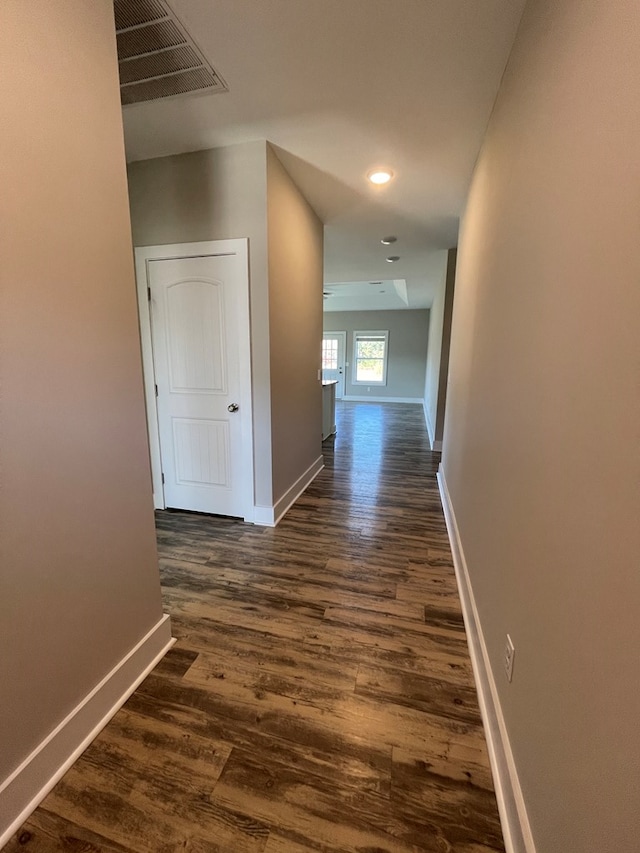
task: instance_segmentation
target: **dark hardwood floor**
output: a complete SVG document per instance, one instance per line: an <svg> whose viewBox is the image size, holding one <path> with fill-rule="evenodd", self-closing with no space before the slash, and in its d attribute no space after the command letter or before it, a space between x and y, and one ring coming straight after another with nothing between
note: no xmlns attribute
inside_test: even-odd
<svg viewBox="0 0 640 853"><path fill-rule="evenodd" d="M234 521L179 512L158 512L157 522L164 596L178 642L8 844L7 851L96 851L268 853L405 853L411 851L482 853L504 850L449 548L435 477L439 457L429 451L422 411L417 405L340 404L338 436L324 443L326 467L275 530Z"/></svg>

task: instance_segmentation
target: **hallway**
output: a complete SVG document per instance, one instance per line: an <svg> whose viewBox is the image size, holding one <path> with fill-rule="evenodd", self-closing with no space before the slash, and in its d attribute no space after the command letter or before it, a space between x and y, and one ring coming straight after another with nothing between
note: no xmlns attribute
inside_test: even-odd
<svg viewBox="0 0 640 853"><path fill-rule="evenodd" d="M237 521L176 512L158 512L158 536L165 607L170 613L177 643L7 846L7 851L97 851L267 853L399 853L409 851L484 853L504 850L436 478L438 455L430 453L421 407L407 404L341 403L338 407L338 434L323 445L326 467L276 529L256 527Z"/></svg>

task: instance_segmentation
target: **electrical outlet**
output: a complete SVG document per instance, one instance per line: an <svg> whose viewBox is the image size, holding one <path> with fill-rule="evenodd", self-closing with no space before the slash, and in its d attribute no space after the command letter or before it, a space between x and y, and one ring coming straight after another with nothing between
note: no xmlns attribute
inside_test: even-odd
<svg viewBox="0 0 640 853"><path fill-rule="evenodd" d="M507 633L504 654L504 666L506 675L509 682L512 682L515 652L515 648L511 637Z"/></svg>

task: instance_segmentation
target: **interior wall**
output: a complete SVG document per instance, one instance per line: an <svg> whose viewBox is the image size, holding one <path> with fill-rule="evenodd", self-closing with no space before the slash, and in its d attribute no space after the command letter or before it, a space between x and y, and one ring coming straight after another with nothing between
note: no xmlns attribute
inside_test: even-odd
<svg viewBox="0 0 640 853"><path fill-rule="evenodd" d="M139 246L240 238L249 238L250 290L254 440L254 471L255 503L262 506L272 506L270 363L268 255L267 237L267 149L265 140L250 143L131 163L128 168L133 244Z"/></svg>
<svg viewBox="0 0 640 853"><path fill-rule="evenodd" d="M267 198L271 388L273 497L275 503L322 455L322 394L318 371L321 366L323 265L323 225L290 177L269 145L267 155Z"/></svg>
<svg viewBox="0 0 640 853"><path fill-rule="evenodd" d="M640 243L638 229L640 111L638 98L640 21L636 0L532 0L528 4L476 168L460 239L443 465L538 853L631 853L639 847L637 775L640 756L640 690L636 671L640 646L640 398ZM506 632L516 644L513 683L507 682L501 665Z"/></svg>
<svg viewBox="0 0 640 853"><path fill-rule="evenodd" d="M447 251L447 268L445 288L444 308L442 321L438 387L435 428L435 440L436 448L441 448L444 429L448 383L448 378L453 311L457 257L457 249L453 248Z"/></svg>
<svg viewBox="0 0 640 853"><path fill-rule="evenodd" d="M2 130L0 137L0 213L2 252L0 267L0 633L3 652L0 656L0 784L162 617L147 443L112 4L110 0L68 0L64 3L5 1L0 6L0 55ZM0 828L14 816L2 813Z"/></svg>
<svg viewBox="0 0 640 853"><path fill-rule="evenodd" d="M422 402L425 385L425 368L427 355L429 320L429 310L410 310L325 312L323 322L325 331L347 331L345 396L365 399L369 397L409 398ZM353 331L389 330L387 386L366 386L352 383L353 367Z"/></svg>
<svg viewBox="0 0 640 853"><path fill-rule="evenodd" d="M444 251L437 253L440 266L438 286L430 310L428 334L428 346L424 389L425 413L430 439L433 445L436 439L436 425L438 418L438 399L440 380L440 371L443 341L443 333L445 313L445 305L447 289L448 253Z"/></svg>

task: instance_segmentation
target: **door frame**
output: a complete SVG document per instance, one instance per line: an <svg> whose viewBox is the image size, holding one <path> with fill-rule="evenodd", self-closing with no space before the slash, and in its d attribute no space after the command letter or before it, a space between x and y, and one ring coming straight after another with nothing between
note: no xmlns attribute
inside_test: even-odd
<svg viewBox="0 0 640 853"><path fill-rule="evenodd" d="M244 521L253 522L255 513L254 490L254 456L252 398L248 239L234 239L135 247L136 284L141 341L143 373L154 504L154 509L165 509L157 407L155 390L156 384L153 354L148 277L148 263L152 260L176 260L193 257L238 255L242 266L244 285L238 299L238 330L240 385L239 399L240 403L242 454L241 487Z"/></svg>

